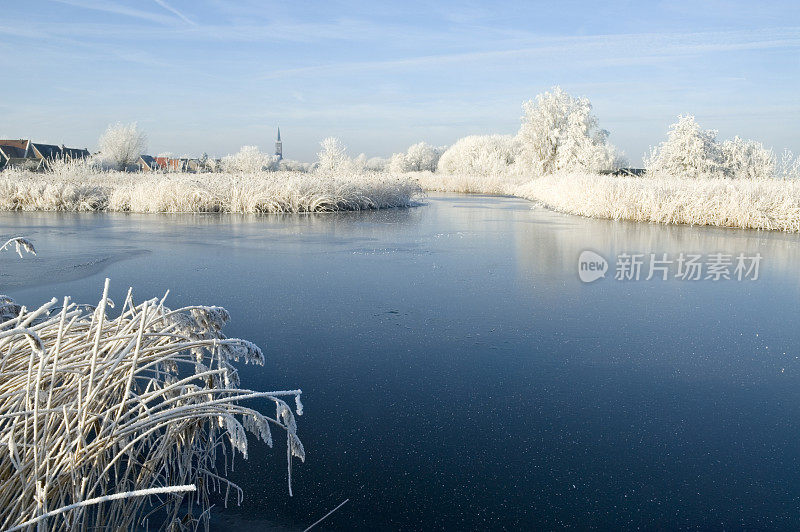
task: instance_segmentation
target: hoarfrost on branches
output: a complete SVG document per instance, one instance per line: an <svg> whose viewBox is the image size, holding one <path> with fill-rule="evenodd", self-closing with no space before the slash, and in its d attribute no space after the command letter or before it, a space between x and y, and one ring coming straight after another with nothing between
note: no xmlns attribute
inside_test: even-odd
<svg viewBox="0 0 800 532"><path fill-rule="evenodd" d="M592 106L587 98L577 98L570 95L559 87L554 87L551 92L546 92L523 104L524 115L517 137L520 149L519 162L524 170L535 175L546 175L561 172L583 171L596 172L612 170L618 158L615 148L608 143L608 131L600 128L597 117L592 114Z"/></svg>
<svg viewBox="0 0 800 532"><path fill-rule="evenodd" d="M387 171L398 173L428 171L436 171L439 159L444 151L444 148L437 148L424 142L419 142L409 147L406 153L397 153L392 156L387 166Z"/></svg>
<svg viewBox="0 0 800 532"><path fill-rule="evenodd" d="M317 171L325 173L351 171L353 164L346 152L347 150L346 146L336 137L326 137L320 144L322 149L318 154L318 162Z"/></svg>
<svg viewBox="0 0 800 532"><path fill-rule="evenodd" d="M517 139L509 135L478 135L461 138L442 154L438 162L438 170L446 174L464 174L484 176L501 175L508 173L515 163L519 150L519 143Z"/></svg>
<svg viewBox="0 0 800 532"><path fill-rule="evenodd" d="M135 166L140 156L145 152L147 142L145 134L138 129L137 124L134 122L129 124L118 123L108 127L98 141L99 152L97 156L101 164L105 167L117 170L125 171Z"/></svg>
<svg viewBox="0 0 800 532"><path fill-rule="evenodd" d="M736 137L721 143L717 142L717 130L703 130L692 115L680 115L676 123L671 125L666 139L645 158L645 167L650 174L662 174L687 179L711 178L762 179L773 177L780 168L771 149L767 149L760 143Z"/></svg>
<svg viewBox="0 0 800 532"><path fill-rule="evenodd" d="M257 173L263 171L273 171L278 169L278 163L274 156L261 152L257 146L242 146L240 150L235 154L224 156L221 162L222 169L227 172L236 173Z"/></svg>

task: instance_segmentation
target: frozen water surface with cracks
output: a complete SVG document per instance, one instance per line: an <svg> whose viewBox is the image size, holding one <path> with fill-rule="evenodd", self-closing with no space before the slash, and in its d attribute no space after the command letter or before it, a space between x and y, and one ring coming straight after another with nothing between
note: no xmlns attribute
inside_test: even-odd
<svg viewBox="0 0 800 532"><path fill-rule="evenodd" d="M420 208L307 215L181 215L0 213L2 234L31 237L39 256L0 255L0 291L31 307L66 294L79 302L96 303L105 276L112 278L112 299L121 302L129 285L139 300L170 290L171 307L193 304L224 305L234 318L225 333L251 340L265 349L266 367L241 367L242 386L257 389L303 388L305 412L299 431L309 457L294 468L294 498L287 497L281 451L252 442L249 461L238 460L233 477L246 491L242 507L214 508L214 529L302 529L348 497L351 501L323 522L326 529L483 529L683 527L773 529L800 529L800 327L799 236L784 233L630 223L582 218L551 212L516 198L431 194ZM763 257L758 281L615 281L612 261L618 253L760 253ZM610 260L607 277L586 285L578 279L577 258L587 248Z"/></svg>

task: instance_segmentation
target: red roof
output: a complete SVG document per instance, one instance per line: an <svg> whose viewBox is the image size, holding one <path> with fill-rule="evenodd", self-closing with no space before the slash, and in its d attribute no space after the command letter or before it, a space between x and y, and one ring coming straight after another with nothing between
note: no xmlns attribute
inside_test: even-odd
<svg viewBox="0 0 800 532"><path fill-rule="evenodd" d="M10 139L6 140L4 139L0 139L0 145L10 146L24 150L26 150L29 144L29 140L21 139Z"/></svg>

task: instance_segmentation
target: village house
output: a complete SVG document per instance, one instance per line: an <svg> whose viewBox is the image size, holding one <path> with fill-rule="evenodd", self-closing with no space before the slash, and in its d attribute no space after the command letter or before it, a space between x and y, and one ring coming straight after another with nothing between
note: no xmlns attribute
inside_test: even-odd
<svg viewBox="0 0 800 532"><path fill-rule="evenodd" d="M0 139L0 169L11 167L36 171L48 168L51 162L58 160L71 160L88 158L91 154L88 149L68 148L64 145L60 146L33 142L28 139Z"/></svg>
<svg viewBox="0 0 800 532"><path fill-rule="evenodd" d="M148 155L142 155L137 162L140 171L147 172L184 172L197 173L210 171L212 166L208 161L196 158L175 158L167 156L161 156L155 157Z"/></svg>
<svg viewBox="0 0 800 532"><path fill-rule="evenodd" d="M141 155L137 161L140 171L146 172L150 172L157 171L159 168L156 158L152 156L148 155Z"/></svg>
<svg viewBox="0 0 800 532"><path fill-rule="evenodd" d="M15 168L36 171L43 171L49 168L52 162L58 160L68 160L85 159L92 156L88 149L70 148L63 145L59 146L33 142L28 139L0 139L0 170L7 168ZM204 153L202 158L177 158L169 156L158 156L142 155L137 159L135 166L140 172L186 172L197 173L214 171L219 168L221 160L210 158ZM275 145L275 159L280 162L283 157L280 129L278 127Z"/></svg>

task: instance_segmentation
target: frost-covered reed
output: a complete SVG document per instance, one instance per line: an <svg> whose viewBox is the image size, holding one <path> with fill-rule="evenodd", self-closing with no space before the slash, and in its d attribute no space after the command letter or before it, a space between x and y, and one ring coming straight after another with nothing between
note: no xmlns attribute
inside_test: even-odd
<svg viewBox="0 0 800 532"><path fill-rule="evenodd" d="M552 175L534 179L512 190L513 195L529 199L557 211L591 217L671 224L684 224L800 232L800 181L771 179L733 179L700 177L689 179L666 176L630 177L590 174L571 174L567 175Z"/></svg>
<svg viewBox="0 0 800 532"><path fill-rule="evenodd" d="M403 176L375 173L351 173L339 174L284 172L231 173L180 173L158 174L92 171L89 167L76 166L57 172L43 174L10 170L0 173L0 210L45 211L106 211L156 213L202 212L251 213L285 213L359 210L409 206L421 191L415 180Z"/></svg>
<svg viewBox="0 0 800 532"><path fill-rule="evenodd" d="M480 174L460 173L452 174L436 172L417 172L406 175L414 178L423 190L429 191L505 195L512 195L518 186L527 182L531 178L513 173Z"/></svg>
<svg viewBox="0 0 800 532"><path fill-rule="evenodd" d="M531 178L513 174L479 175L453 175L425 172L414 174L423 189L431 191L507 195L529 199L555 211L589 217L669 224L682 224L800 232L800 181L792 179L730 179L717 177L677 178L665 174L634 177L594 174L562 174Z"/></svg>
<svg viewBox="0 0 800 532"><path fill-rule="evenodd" d="M263 364L262 350L246 340L227 338L220 331L230 317L223 308L194 306L171 310L158 298L135 303L130 290L116 318L106 316L109 307L108 280L98 307L72 304L67 297L60 307L55 299L31 312L3 296L0 302L0 529L81 530L126 530L146 525L167 530L193 530L208 519L212 491L241 501L242 491L224 477L238 451L246 458L248 449L247 431L272 446L272 426L286 433L290 491L292 456L304 459L304 450L296 433L295 415L301 415L300 390L257 392L240 388L235 360ZM273 409L274 418L241 404L244 400Z"/></svg>

